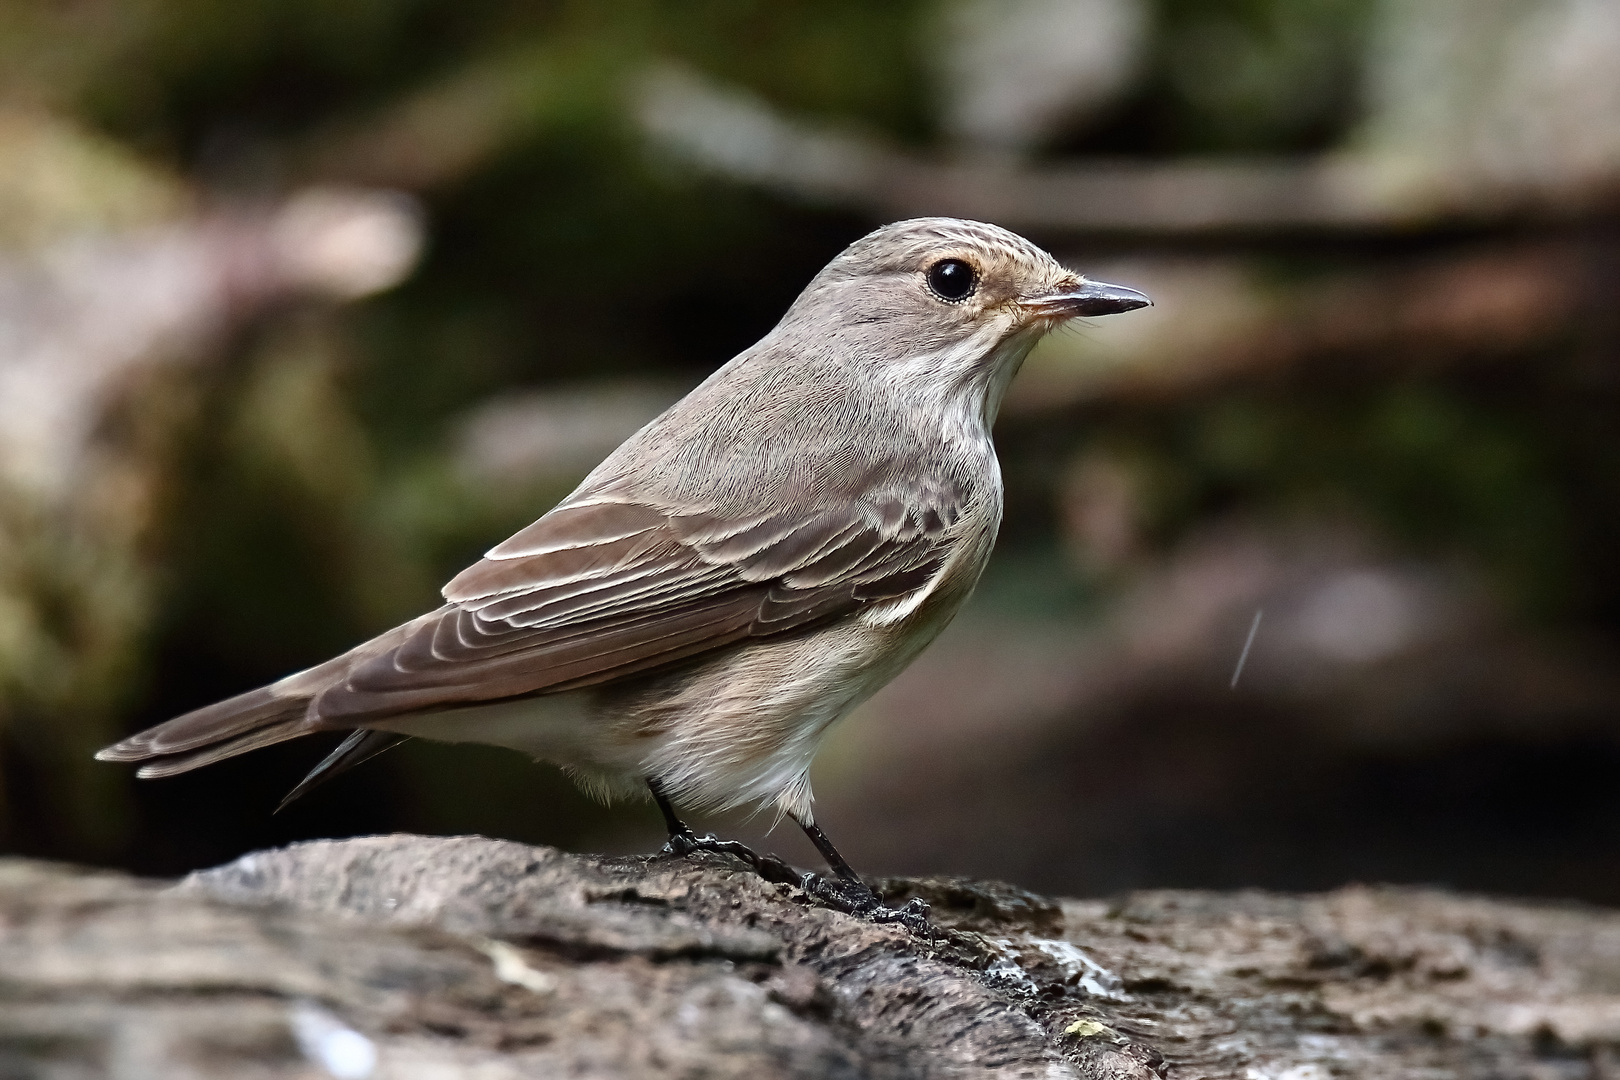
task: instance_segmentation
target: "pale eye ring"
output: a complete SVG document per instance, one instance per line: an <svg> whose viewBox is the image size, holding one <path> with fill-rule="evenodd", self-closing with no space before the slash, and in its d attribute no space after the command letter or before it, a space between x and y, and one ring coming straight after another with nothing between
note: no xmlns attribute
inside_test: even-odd
<svg viewBox="0 0 1620 1080"><path fill-rule="evenodd" d="M978 274L972 266L962 259L947 258L934 263L927 272L928 285L938 298L951 303L959 302L972 294L978 283Z"/></svg>

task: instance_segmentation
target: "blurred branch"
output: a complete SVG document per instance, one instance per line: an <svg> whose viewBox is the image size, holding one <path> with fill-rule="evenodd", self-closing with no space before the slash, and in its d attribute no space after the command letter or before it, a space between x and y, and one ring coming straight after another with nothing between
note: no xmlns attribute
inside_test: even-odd
<svg viewBox="0 0 1620 1080"><path fill-rule="evenodd" d="M492 53L450 73L370 115L336 122L312 135L294 154L306 175L319 180L423 190L446 184L475 172L501 149L536 131L570 105L613 96L602 89L616 78L617 67L590 50L570 53L546 46L527 45Z"/></svg>
<svg viewBox="0 0 1620 1080"><path fill-rule="evenodd" d="M682 382L641 379L608 381L555 388L550 390L497 395L464 415L457 426L454 455L456 466L471 482L487 488L533 483L538 477L582 476L632 434L678 400L690 387Z"/></svg>
<svg viewBox="0 0 1620 1080"><path fill-rule="evenodd" d="M1009 418L1045 412L1081 401L1180 398L1206 391L1214 383L1336 357L1353 358L1357 364L1402 367L1538 354L1534 350L1579 326L1598 290L1593 268L1577 247L1553 242L1492 243L1409 262L1284 281L1260 275L1246 260L1230 258L1139 258L1094 268L1100 277L1128 282L1154 295L1157 305L1131 320L1104 320L1042 341L1009 393L1003 409Z"/></svg>
<svg viewBox="0 0 1620 1080"><path fill-rule="evenodd" d="M1139 162L1122 160L1028 167L1009 161L937 161L900 151L874 138L839 129L816 127L783 115L759 98L713 83L687 68L663 67L645 76L639 87L637 115L647 135L664 150L701 168L797 197L860 206L881 217L941 214L995 221L1009 227L1050 231L1166 234L1313 229L1366 231L1496 219L1506 216L1578 213L1610 204L1615 187L1598 181L1574 187L1540 189L1433 175L1394 154L1344 153L1300 159Z"/></svg>

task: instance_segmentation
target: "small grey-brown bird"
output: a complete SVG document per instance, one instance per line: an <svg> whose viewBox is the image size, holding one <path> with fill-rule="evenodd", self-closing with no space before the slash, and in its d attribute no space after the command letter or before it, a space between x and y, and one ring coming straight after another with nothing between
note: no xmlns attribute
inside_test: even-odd
<svg viewBox="0 0 1620 1080"><path fill-rule="evenodd" d="M779 879L786 865L727 841L693 835L673 809L772 805L804 828L838 878L794 880L848 911L912 922L919 912L885 909L814 823L808 770L827 729L905 667L958 612L985 568L1002 515L1002 481L990 431L1006 388L1037 339L1073 317L1125 312L1151 302L1136 290L1084 280L1027 240L991 224L929 217L885 226L853 243L814 278L773 330L620 446L557 506L459 574L443 589L444 605L322 664L139 733L97 754L104 761L145 761L140 777L165 777L288 739L325 730L352 732L287 798L292 798L408 736L500 744L558 764L602 798L650 792L665 815L672 851L729 850Z"/></svg>

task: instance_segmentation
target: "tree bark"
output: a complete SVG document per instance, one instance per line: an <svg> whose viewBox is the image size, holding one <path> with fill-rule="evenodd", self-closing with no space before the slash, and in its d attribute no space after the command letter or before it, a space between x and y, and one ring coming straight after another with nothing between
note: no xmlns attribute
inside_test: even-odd
<svg viewBox="0 0 1620 1080"><path fill-rule="evenodd" d="M940 879L882 882L891 902L918 895L933 904L934 940L817 907L795 889L766 883L727 858L599 858L474 837L391 836L298 844L168 883L18 860L0 861L0 1077L239 1078L639 1077L1031 1077L1048 1078L1607 1077L1620 1074L1620 917L1608 911L1454 896L1437 891L1356 887L1316 896L1147 891L1108 901L1051 900L1002 884Z"/></svg>

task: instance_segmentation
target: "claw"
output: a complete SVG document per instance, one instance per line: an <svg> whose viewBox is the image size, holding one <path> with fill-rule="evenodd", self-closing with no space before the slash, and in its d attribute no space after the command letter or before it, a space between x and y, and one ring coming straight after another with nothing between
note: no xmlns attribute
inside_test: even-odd
<svg viewBox="0 0 1620 1080"><path fill-rule="evenodd" d="M888 907L864 882L795 871L783 860L774 855L761 855L738 841L722 839L713 835L699 835L689 831L672 834L660 851L661 856L684 857L701 851L733 856L741 860L767 881L795 886L827 907L877 923L896 923L917 936L932 939L939 933L928 921L929 906L919 898L914 898L901 908Z"/></svg>
<svg viewBox="0 0 1620 1080"><path fill-rule="evenodd" d="M798 887L809 896L836 910L879 923L897 923L915 935L932 940L939 937L939 932L928 922L929 907L918 897L899 909L889 907L845 862L817 826L800 822L807 834L827 858L838 877L829 878L813 873L799 873L775 854L760 855L738 841L724 840L711 834L698 836L681 820L658 782L650 779L648 785L669 829L669 838L660 851L661 856L684 857L700 851L729 855L741 860L767 881Z"/></svg>
<svg viewBox="0 0 1620 1080"><path fill-rule="evenodd" d="M928 920L929 906L919 898L914 898L901 908L895 908L884 904L879 896L862 882L830 879L813 873L805 873L801 887L806 893L833 909L876 923L894 923L902 926L914 935L929 939L937 938L939 932Z"/></svg>
<svg viewBox="0 0 1620 1080"><path fill-rule="evenodd" d="M785 861L774 855L760 855L741 842L722 839L711 834L699 835L687 831L671 834L659 854L677 857L683 857L700 851L733 856L748 864L758 875L774 883L801 886L801 878Z"/></svg>

